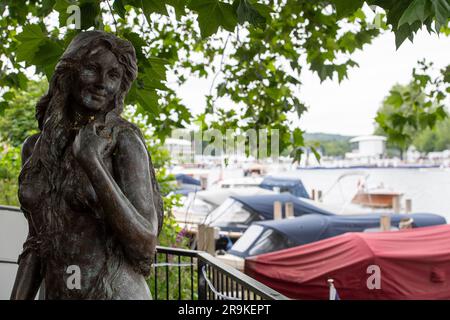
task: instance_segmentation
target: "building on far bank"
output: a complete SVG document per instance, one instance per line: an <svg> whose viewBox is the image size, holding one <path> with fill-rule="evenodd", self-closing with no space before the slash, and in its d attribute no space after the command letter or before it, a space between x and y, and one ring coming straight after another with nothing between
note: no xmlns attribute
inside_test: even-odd
<svg viewBox="0 0 450 320"><path fill-rule="evenodd" d="M164 145L169 152L172 160L178 163L192 162L194 154L192 145L191 141L183 139L166 138Z"/></svg>
<svg viewBox="0 0 450 320"><path fill-rule="evenodd" d="M350 140L352 147L352 152L346 153L345 158L352 160L360 161L366 163L370 163L371 161L383 158L385 156L386 148L386 137L382 136L372 135L367 135L363 136L358 136Z"/></svg>

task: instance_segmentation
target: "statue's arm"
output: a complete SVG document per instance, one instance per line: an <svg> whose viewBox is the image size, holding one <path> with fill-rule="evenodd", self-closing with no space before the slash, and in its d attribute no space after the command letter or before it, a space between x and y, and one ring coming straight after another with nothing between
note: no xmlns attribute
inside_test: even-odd
<svg viewBox="0 0 450 320"><path fill-rule="evenodd" d="M19 259L19 265L11 295L11 300L25 300L34 299L42 281L40 259L34 251L28 249L29 245L28 245L35 235L33 226L29 222L29 233L24 245L24 250ZM31 155L35 144L39 135L33 135L25 140L22 149L22 167Z"/></svg>
<svg viewBox="0 0 450 320"><path fill-rule="evenodd" d="M105 214L105 219L121 243L126 256L141 273L148 274L156 246L158 225L158 217L154 206L152 185L148 156L145 146L137 134L130 129L121 130L118 134L113 159L114 178L106 168L98 153L90 153L86 150L99 143L101 138L95 135L89 129L85 129L77 139L75 143L75 153L91 182ZM88 144L82 144L82 139ZM85 155L80 157L80 153Z"/></svg>

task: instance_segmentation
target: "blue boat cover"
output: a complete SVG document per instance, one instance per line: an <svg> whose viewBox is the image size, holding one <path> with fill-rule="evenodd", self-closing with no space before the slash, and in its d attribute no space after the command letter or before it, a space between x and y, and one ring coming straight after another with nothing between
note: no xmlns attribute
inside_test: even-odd
<svg viewBox="0 0 450 320"><path fill-rule="evenodd" d="M309 199L309 196L302 182L299 178L279 177L268 176L263 179L260 185L261 188L272 190L276 187L280 188L281 192L288 192L297 197L301 197Z"/></svg>
<svg viewBox="0 0 450 320"><path fill-rule="evenodd" d="M361 232L370 228L378 228L380 224L380 218L381 214L375 214L349 215L324 215L312 214L290 219L277 220L254 222L266 228L271 228L283 234L296 245L300 245L310 243L349 232ZM413 218L413 228L437 225L446 224L446 219L440 215L425 213L417 213L413 214L391 214L391 226L398 227L401 219Z"/></svg>
<svg viewBox="0 0 450 320"><path fill-rule="evenodd" d="M312 214L314 213L324 215L333 215L332 213L317 207L290 194L272 194L268 195L240 196L233 196L230 197L243 204L244 208L251 212L257 213L267 220L273 219L274 202L279 200L282 204L283 215L285 215L285 203L292 202L294 207L294 216L300 216L306 214Z"/></svg>
<svg viewBox="0 0 450 320"><path fill-rule="evenodd" d="M201 182L198 180L186 174L176 174L175 176L176 180L183 184L188 184L192 185L201 186Z"/></svg>
<svg viewBox="0 0 450 320"><path fill-rule="evenodd" d="M196 192L202 190L199 188L181 188L173 191L174 194L180 194L186 196L188 196L189 193Z"/></svg>

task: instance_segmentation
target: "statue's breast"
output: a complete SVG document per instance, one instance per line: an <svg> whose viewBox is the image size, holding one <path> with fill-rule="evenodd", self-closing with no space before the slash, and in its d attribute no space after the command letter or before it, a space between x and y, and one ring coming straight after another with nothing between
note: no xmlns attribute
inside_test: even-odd
<svg viewBox="0 0 450 320"><path fill-rule="evenodd" d="M44 179L43 172L37 172L32 174L32 178L28 175L20 181L18 194L20 203L22 208L23 208L28 212L34 212L39 211L43 208L45 204L42 200L48 192L48 186Z"/></svg>
<svg viewBox="0 0 450 320"><path fill-rule="evenodd" d="M60 166L54 166L53 172L49 172L39 165L31 169L25 167L26 174L22 174L19 186L19 198L21 206L27 211L33 214L33 220L39 223L45 223L45 212L50 205L70 220L72 215L75 220L78 213L89 214L98 219L101 218L101 209L98 203L97 195L87 175L72 155L68 154L64 158ZM112 171L111 159L104 159L105 165L111 173Z"/></svg>

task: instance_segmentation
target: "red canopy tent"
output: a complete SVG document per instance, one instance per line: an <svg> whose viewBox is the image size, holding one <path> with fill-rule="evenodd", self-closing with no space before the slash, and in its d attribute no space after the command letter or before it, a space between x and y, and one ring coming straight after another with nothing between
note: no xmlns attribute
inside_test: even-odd
<svg viewBox="0 0 450 320"><path fill-rule="evenodd" d="M450 224L399 231L370 233L350 233L309 244L248 258L245 263L245 273L292 299L328 299L329 290L327 280L332 278L340 299L450 299ZM373 288L376 284L375 277L380 276L381 289ZM373 265L379 267L379 273L373 271Z"/></svg>

